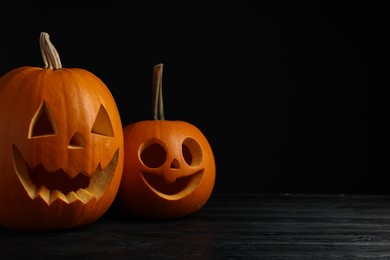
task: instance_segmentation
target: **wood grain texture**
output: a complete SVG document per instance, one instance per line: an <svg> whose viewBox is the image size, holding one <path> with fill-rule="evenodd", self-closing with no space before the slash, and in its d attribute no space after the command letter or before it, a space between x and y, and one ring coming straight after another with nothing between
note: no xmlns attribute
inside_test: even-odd
<svg viewBox="0 0 390 260"><path fill-rule="evenodd" d="M82 228L58 232L32 233L16 232L0 227L0 253L10 258L23 257L30 259L52 258L57 259L235 259L390 259L390 196L384 195L258 195L244 194L238 195L214 194L203 208L191 216L176 220L162 221L135 219L125 215L115 206L96 223Z"/></svg>

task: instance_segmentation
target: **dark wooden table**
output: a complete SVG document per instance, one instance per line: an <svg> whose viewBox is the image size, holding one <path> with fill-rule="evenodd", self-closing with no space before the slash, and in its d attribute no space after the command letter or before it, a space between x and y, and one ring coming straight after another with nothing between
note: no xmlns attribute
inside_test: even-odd
<svg viewBox="0 0 390 260"><path fill-rule="evenodd" d="M159 221L137 220L120 214L120 210L114 207L98 221L86 227L66 231L42 233L22 233L0 228L0 251L1 259L13 259L17 257L23 257L27 259L40 259L44 258L59 259L207 259L368 259L390 259L390 195L233 195L213 194L208 203L199 211L193 215L179 220Z"/></svg>

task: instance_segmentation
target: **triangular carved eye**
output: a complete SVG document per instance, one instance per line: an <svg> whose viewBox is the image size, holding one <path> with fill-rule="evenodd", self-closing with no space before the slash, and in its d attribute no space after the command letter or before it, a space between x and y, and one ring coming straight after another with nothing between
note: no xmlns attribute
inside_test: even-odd
<svg viewBox="0 0 390 260"><path fill-rule="evenodd" d="M101 106L98 113L91 131L92 133L106 136L113 137L114 135L112 125L110 119L106 110L103 106Z"/></svg>
<svg viewBox="0 0 390 260"><path fill-rule="evenodd" d="M33 117L30 124L29 133L29 138L31 138L41 136L53 135L58 134L58 130L55 123L52 113L49 107L46 103L47 102L43 102Z"/></svg>

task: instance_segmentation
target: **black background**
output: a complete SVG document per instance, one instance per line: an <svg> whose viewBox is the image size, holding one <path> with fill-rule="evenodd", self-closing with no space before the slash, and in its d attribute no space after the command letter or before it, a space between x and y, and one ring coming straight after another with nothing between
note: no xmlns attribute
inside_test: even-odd
<svg viewBox="0 0 390 260"><path fill-rule="evenodd" d="M112 92L121 114L123 125L151 118L151 94L153 65L164 63L163 85L165 114L166 119L187 121L197 126L209 140L216 158L217 169L216 192L297 193L388 193L383 174L374 170L367 158L369 151L368 103L370 43L370 20L372 15L364 2L292 1L266 1L252 4L241 1L225 1L218 5L181 1L167 5L166 1L137 3L133 1L77 2L70 1L46 2L31 1L21 2L6 1L2 4L0 20L0 75L20 66L43 66L39 45L39 33L46 31L60 55L63 67L77 67L87 69L102 79Z"/></svg>

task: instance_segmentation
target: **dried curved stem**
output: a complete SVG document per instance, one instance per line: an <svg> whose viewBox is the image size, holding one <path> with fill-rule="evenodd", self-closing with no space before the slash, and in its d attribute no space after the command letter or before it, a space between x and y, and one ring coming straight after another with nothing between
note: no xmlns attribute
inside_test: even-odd
<svg viewBox="0 0 390 260"><path fill-rule="evenodd" d="M54 69L54 70L62 68L61 60L57 51L53 44L51 42L49 38L49 34L45 32L41 32L40 37L40 47L42 56L44 63L44 68Z"/></svg>
<svg viewBox="0 0 390 260"><path fill-rule="evenodd" d="M162 79L163 63L162 65L161 63L154 66L153 75L153 109L152 107L153 113L153 119L156 120L164 120L164 109L163 105L162 86Z"/></svg>

